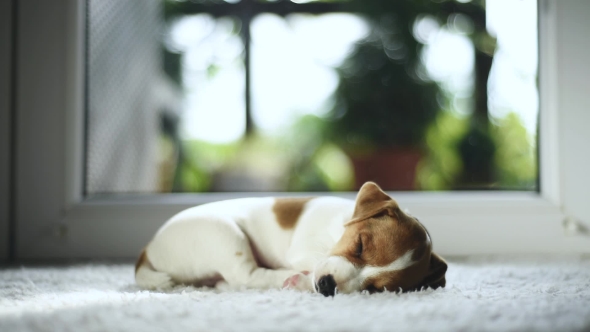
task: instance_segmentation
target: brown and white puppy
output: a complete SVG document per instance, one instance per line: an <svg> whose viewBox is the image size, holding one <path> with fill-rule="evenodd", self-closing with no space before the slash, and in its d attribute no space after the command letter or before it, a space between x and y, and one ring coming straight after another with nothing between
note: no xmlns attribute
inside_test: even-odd
<svg viewBox="0 0 590 332"><path fill-rule="evenodd" d="M136 267L136 283L145 288L166 288L178 283L218 286L244 286L254 288L289 288L319 292L326 296L359 291L379 292L384 291L409 291L429 287L433 288L444 287L447 263L432 251L432 241L424 226L415 218L401 211L396 201L383 192L375 183L367 182L359 191L356 202L336 197L301 198L249 198L217 202L188 209L174 216L160 229L141 255Z"/></svg>

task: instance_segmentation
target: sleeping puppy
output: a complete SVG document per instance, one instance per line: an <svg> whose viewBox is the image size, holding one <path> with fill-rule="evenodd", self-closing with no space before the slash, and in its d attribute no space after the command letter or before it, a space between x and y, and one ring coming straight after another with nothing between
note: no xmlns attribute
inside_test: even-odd
<svg viewBox="0 0 590 332"><path fill-rule="evenodd" d="M136 282L140 287L150 289L166 289L177 283L220 287L243 286L251 288L289 288L320 293L329 297L336 293L402 291L444 287L447 263L432 251L432 241L425 227L415 218L401 211L397 203L374 183L368 182L362 186L355 201L332 197L304 198L245 198L205 204L182 211L166 222L143 251L136 265Z"/></svg>

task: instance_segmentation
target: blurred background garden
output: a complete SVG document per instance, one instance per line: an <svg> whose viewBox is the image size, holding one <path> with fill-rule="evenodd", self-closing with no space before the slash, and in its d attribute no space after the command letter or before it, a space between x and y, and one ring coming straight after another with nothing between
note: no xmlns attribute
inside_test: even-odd
<svg viewBox="0 0 590 332"><path fill-rule="evenodd" d="M156 192L301 191L352 191L370 179L388 190L538 190L537 148L538 95L537 84L537 4L535 0L348 0L316 1L212 0L158 1L157 12L161 21L157 31L160 69L171 102L158 109L158 129L154 164L157 170ZM109 189L93 190L102 194Z"/></svg>

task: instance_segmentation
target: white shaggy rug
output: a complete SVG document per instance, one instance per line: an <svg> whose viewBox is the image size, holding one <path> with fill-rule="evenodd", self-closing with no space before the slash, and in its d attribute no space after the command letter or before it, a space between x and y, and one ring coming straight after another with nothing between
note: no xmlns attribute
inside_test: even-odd
<svg viewBox="0 0 590 332"><path fill-rule="evenodd" d="M404 294L386 293L371 295L364 294L338 295L334 298L326 298L321 295L284 290L261 291L245 290L220 293L210 289L178 288L168 293L140 291L133 284L133 266L129 264L87 264L64 267L29 267L0 269L0 331L173 331L178 330L201 331L590 331L590 259L554 256L550 258L532 257L506 258L494 257L451 260L447 274L447 288Z"/></svg>

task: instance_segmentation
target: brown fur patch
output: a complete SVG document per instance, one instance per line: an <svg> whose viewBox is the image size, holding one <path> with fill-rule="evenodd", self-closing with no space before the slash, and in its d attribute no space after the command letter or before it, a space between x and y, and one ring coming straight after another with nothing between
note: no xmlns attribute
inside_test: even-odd
<svg viewBox="0 0 590 332"><path fill-rule="evenodd" d="M304 197L302 198L276 198L272 209L281 228L286 229L290 229L294 228L301 214L306 203L314 197Z"/></svg>
<svg viewBox="0 0 590 332"><path fill-rule="evenodd" d="M135 272L136 274L139 268L139 267L147 263L148 264L150 264L148 259L147 256L146 251L147 250L143 249L135 265Z"/></svg>

